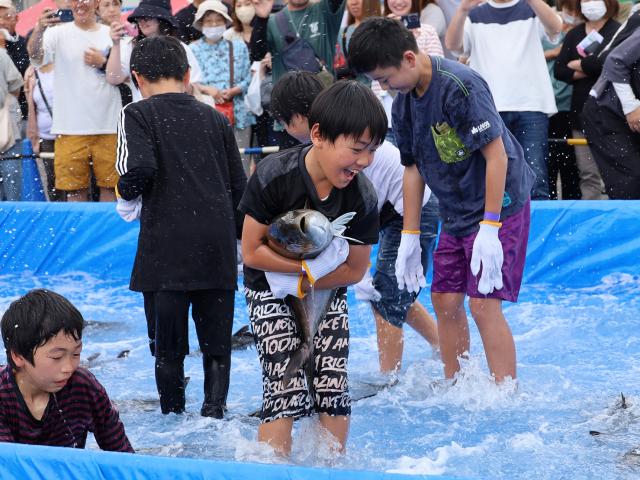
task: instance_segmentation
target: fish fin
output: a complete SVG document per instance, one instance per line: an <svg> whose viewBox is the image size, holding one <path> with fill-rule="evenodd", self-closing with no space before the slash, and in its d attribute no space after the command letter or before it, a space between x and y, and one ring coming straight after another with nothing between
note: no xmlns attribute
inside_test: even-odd
<svg viewBox="0 0 640 480"><path fill-rule="evenodd" d="M356 212L349 212L340 216L331 222L331 229L334 236L342 236L347 227L347 225L352 219L356 214Z"/></svg>
<svg viewBox="0 0 640 480"><path fill-rule="evenodd" d="M354 238L348 237L341 235L333 235L339 238L343 238L343 239L351 241L356 243L363 244L363 242L359 240Z"/></svg>

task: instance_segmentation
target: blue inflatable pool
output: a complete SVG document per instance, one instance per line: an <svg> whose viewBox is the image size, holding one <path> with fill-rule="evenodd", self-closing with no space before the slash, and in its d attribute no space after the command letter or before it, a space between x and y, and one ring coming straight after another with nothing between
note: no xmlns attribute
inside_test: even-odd
<svg viewBox="0 0 640 480"><path fill-rule="evenodd" d="M315 441L316 425L310 418L297 422L294 434L295 447L290 464L281 464L255 442L256 420L247 414L260 407L261 385L257 356L252 347L234 353L228 420L217 421L200 417L202 374L195 338L184 368L191 379L187 393L187 414L180 416L159 414L153 375L153 362L148 350L141 295L127 291L128 279L137 241L137 225L122 222L111 205L87 204L1 203L0 211L0 310L31 288L46 287L64 294L79 308L87 321L83 355L118 407L137 455L102 453L92 441L87 451L0 444L0 478L109 478L212 478L389 479L411 474L447 476L451 478L632 478L640 475L633 449L640 444L640 399L637 386L640 352L640 202L533 202L532 223L524 285L519 303L505 308L518 348L519 385L494 386L488 377L481 341L472 324L472 351L455 386L445 388L438 381L443 375L427 344L407 329L403 368L397 386L355 403L347 456L330 460ZM378 382L375 328L369 307L358 303L349 292L351 336L350 381L354 392L366 396L368 385ZM248 323L243 297L237 293L234 327ZM430 310L428 292L419 297ZM623 409L620 392L626 397Z"/></svg>

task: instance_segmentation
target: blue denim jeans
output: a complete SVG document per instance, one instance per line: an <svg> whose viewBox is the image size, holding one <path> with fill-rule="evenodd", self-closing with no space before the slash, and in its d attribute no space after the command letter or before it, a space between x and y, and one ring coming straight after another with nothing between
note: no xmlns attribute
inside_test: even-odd
<svg viewBox="0 0 640 480"><path fill-rule="evenodd" d="M512 133L523 148L525 159L534 172L536 176L531 192L531 199L536 200L548 200L550 196L548 175L546 162L546 158L548 150L548 125L549 121L547 115L541 112L526 111L522 112L499 112L506 126Z"/></svg>
<svg viewBox="0 0 640 480"><path fill-rule="evenodd" d="M0 160L0 200L13 201L20 201L21 197L22 183L22 158L15 160ZM22 153L22 145L19 140L8 150L0 153L0 157L8 157Z"/></svg>
<svg viewBox="0 0 640 480"><path fill-rule="evenodd" d="M395 264L400 243L403 224L403 218L398 218L388 223L382 230L381 229L373 285L381 295L381 300L372 302L373 306L387 322L397 327L402 327L409 309L417 297L417 293L411 293L406 290L399 290L395 273ZM421 233L420 240L422 252L422 263L425 275L431 262L437 236L439 219L438 210L438 201L432 194L429 200L422 210L420 227Z"/></svg>

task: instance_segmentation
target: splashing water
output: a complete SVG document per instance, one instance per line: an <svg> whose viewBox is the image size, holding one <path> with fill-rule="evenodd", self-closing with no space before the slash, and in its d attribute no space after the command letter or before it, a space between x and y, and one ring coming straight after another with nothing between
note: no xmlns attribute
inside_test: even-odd
<svg viewBox="0 0 640 480"><path fill-rule="evenodd" d="M512 328L518 352L518 381L495 386L488 375L480 338L471 321L472 351L455 382L443 382L441 364L432 358L429 346L407 327L405 331L405 354L398 384L353 404L352 425L346 455L338 458L316 438L323 433L313 417L296 422L291 462L305 465L422 474L442 474L486 478L529 478L552 479L597 478L601 479L638 478L640 471L639 455L632 453L640 444L640 397L637 382L640 366L640 279L629 275L611 275L595 287L576 289L540 285L524 287L519 304L505 306L505 314ZM153 374L153 360L149 352L141 295L128 291L126 280L102 280L80 273L52 277L0 276L0 311L4 311L11 301L31 288L50 288L70 298L89 322L84 335L83 360L99 352L90 366L119 409L132 444L140 452L149 454L277 463L284 461L275 457L269 447L255 443L258 420L247 415L261 405L261 377L255 348L233 352L228 420L220 421L199 417L203 377L193 324L189 325L193 351L185 360L185 374L192 378L187 389L187 414L161 416ZM378 372L375 327L369 306L355 301L350 292L350 385L354 394ZM237 294L234 330L248 322L243 296ZM626 408L620 407L621 391L626 396ZM116 358L122 350L130 350L128 357ZM420 298L429 305L426 291Z"/></svg>

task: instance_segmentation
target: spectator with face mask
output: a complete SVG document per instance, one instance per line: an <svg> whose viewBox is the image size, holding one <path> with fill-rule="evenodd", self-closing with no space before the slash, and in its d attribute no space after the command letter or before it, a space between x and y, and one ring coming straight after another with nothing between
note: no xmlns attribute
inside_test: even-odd
<svg viewBox="0 0 640 480"><path fill-rule="evenodd" d="M255 17L255 9L251 0L233 0L231 10L232 26L225 31L224 35L224 39L229 41L236 40L243 40L249 49L250 45L250 41L253 29L252 22Z"/></svg>
<svg viewBox="0 0 640 480"><path fill-rule="evenodd" d="M136 24L139 32L135 38L127 37L125 26L119 22L113 22L110 27L110 35L113 43L106 69L107 81L113 85L118 85L124 82L129 82L128 86L132 89L133 101L141 100L142 96L131 75L130 66L131 53L136 42L148 37L161 36L177 36L179 29L178 21L171 13L171 6L169 0L142 0L136 9L129 15L128 20ZM190 67L190 77L192 85L201 81L201 70L197 60L187 45L183 43Z"/></svg>
<svg viewBox="0 0 640 480"><path fill-rule="evenodd" d="M603 60L598 55L605 46L613 37L620 25L613 17L617 14L619 6L617 0L581 0L580 5L580 16L585 22L570 30L566 35L563 45L555 64L554 71L556 78L573 86L571 101L571 125L573 137L584 138L581 113L590 92L602 70ZM580 174L580 187L583 200L603 199L604 185L597 165L588 146L575 146L577 164ZM595 39L589 44L590 39Z"/></svg>
<svg viewBox="0 0 640 480"><path fill-rule="evenodd" d="M245 148L250 146L251 134L251 127L255 122L255 117L249 112L244 104L244 96L247 91L251 77L249 55L246 45L242 40L227 41L223 39L227 23L231 23L231 18L228 14L227 7L219 0L206 0L199 6L193 26L203 32L204 38L196 41L189 46L199 64L203 66L201 81L198 87L200 92L212 98L217 109L227 108L227 116L234 130L234 134L239 148ZM246 174L250 171L248 159L244 165Z"/></svg>

